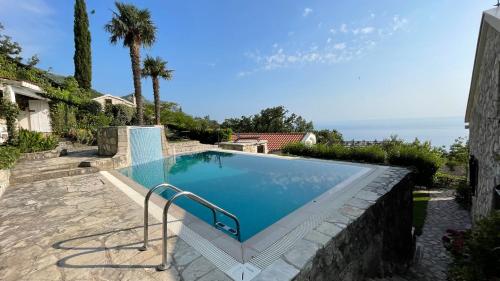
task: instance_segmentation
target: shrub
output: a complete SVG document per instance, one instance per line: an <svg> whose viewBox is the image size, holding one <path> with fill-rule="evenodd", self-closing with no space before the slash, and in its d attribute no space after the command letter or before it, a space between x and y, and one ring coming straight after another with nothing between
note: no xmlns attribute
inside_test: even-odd
<svg viewBox="0 0 500 281"><path fill-rule="evenodd" d="M232 131L231 129L191 129L193 130L185 131L186 136L190 139L199 141L202 143L208 144L212 144L223 141L228 141L231 139Z"/></svg>
<svg viewBox="0 0 500 281"><path fill-rule="evenodd" d="M77 129L76 132L76 141L83 144L90 145L94 143L96 141L95 136L90 129Z"/></svg>
<svg viewBox="0 0 500 281"><path fill-rule="evenodd" d="M437 172L434 176L433 183L433 187L438 188L458 188L462 183L466 183L467 180L465 176L458 176L446 173L441 172Z"/></svg>
<svg viewBox="0 0 500 281"><path fill-rule="evenodd" d="M55 103L51 103L50 113L52 130L53 132L62 136L66 136L70 129L77 127L77 114L78 108L75 106L69 105L65 103L61 102L57 102Z"/></svg>
<svg viewBox="0 0 500 281"><path fill-rule="evenodd" d="M405 144L395 140L385 147L377 145L373 145L364 147L353 147L349 148L339 144L333 145L318 144L311 146L307 146L301 143L293 143L286 145L283 149L284 153L302 156L335 160L342 160L371 163L386 163L401 166L410 167L415 169L416 183L421 185L432 186L434 176L442 163L442 159L439 153L432 148L428 143L421 144L417 142L410 144Z"/></svg>
<svg viewBox="0 0 500 281"><path fill-rule="evenodd" d="M447 168L451 171L455 171L456 167L460 165L459 164L457 161L453 160L447 160L445 164Z"/></svg>
<svg viewBox="0 0 500 281"><path fill-rule="evenodd" d="M91 114L97 114L101 113L102 109L102 107L100 103L96 101L92 100L91 100L81 104L79 107L80 110L85 111Z"/></svg>
<svg viewBox="0 0 500 281"><path fill-rule="evenodd" d="M350 148L350 152L349 156L350 160L371 163L384 163L385 161L386 153L381 147L374 145L370 146L362 147L354 147Z"/></svg>
<svg viewBox="0 0 500 281"><path fill-rule="evenodd" d="M345 160L362 162L373 163L384 163L385 157L385 153L382 148L378 146L356 147L348 148L342 145L333 145L319 144L311 146L308 146L302 143L292 143L285 146L282 150L284 153L303 156L334 160Z"/></svg>
<svg viewBox="0 0 500 281"><path fill-rule="evenodd" d="M21 153L26 153L44 151L51 150L57 147L58 143L58 139L54 136L50 135L45 137L42 133L21 129L19 132L18 143L18 147Z"/></svg>
<svg viewBox="0 0 500 281"><path fill-rule="evenodd" d="M413 168L415 175L415 180L416 184L430 187L433 183L434 176L442 164L442 159L439 154L426 145L419 145L417 142L412 144L401 144L388 153L388 164L409 167Z"/></svg>
<svg viewBox="0 0 500 281"><path fill-rule="evenodd" d="M468 281L497 280L500 276L500 242L500 211L496 211L488 217L478 222L474 228L470 231L465 232L449 231L447 236L443 237L443 241L452 254L453 258L453 262L449 270L449 279L456 281Z"/></svg>
<svg viewBox="0 0 500 281"><path fill-rule="evenodd" d="M11 144L15 144L17 140L17 131L15 122L19 113L19 109L17 105L16 104L9 101L0 96L0 117L5 119L7 127L8 135L8 142Z"/></svg>
<svg viewBox="0 0 500 281"><path fill-rule="evenodd" d="M20 152L18 148L11 146L0 146L0 169L7 169L11 168L19 157L20 156Z"/></svg>
<svg viewBox="0 0 500 281"><path fill-rule="evenodd" d="M109 118L110 116L111 120L110 125L115 126L119 126L130 125L132 122L133 117L134 119L135 110L132 108L125 105L117 104L119 105L106 105L105 109L105 113Z"/></svg>

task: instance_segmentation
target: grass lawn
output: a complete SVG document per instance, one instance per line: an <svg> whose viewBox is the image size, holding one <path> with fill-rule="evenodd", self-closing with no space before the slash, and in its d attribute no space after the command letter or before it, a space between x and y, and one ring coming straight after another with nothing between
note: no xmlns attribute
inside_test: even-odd
<svg viewBox="0 0 500 281"><path fill-rule="evenodd" d="M427 212L427 206L429 199L430 201L429 193L426 191L414 191L413 194L413 226L415 227L415 231L416 235L421 235Z"/></svg>

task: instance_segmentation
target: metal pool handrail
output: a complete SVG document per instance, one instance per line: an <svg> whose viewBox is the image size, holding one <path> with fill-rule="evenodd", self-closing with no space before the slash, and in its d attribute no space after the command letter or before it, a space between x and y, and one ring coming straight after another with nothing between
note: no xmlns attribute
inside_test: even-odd
<svg viewBox="0 0 500 281"><path fill-rule="evenodd" d="M197 195L187 191L181 191L174 195L167 203L164 208L163 213L163 226L162 243L163 241L162 250L162 263L155 268L160 271L166 270L168 268L167 263L167 230L168 228L167 223L167 219L168 211L173 202L177 199L184 196L211 209L215 215L215 211L221 212L235 221L237 229L237 233L238 241L242 242L241 241L240 228L240 224L238 218L234 215L212 203ZM216 220L214 216L214 221Z"/></svg>
<svg viewBox="0 0 500 281"><path fill-rule="evenodd" d="M162 187L164 187L167 189L171 189L177 193L182 191L182 190L170 184L164 183L162 183L150 189L145 198L144 205L144 242L143 246L138 250L143 251L147 250L148 245L148 241L149 213L149 200L154 191Z"/></svg>

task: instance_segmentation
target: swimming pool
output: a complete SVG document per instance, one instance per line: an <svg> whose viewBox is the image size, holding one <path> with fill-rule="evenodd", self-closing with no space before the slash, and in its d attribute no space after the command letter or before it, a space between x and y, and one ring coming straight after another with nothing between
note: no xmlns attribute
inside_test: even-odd
<svg viewBox="0 0 500 281"><path fill-rule="evenodd" d="M311 202L324 193L340 191L343 183L358 177L368 169L357 165L341 164L336 162L315 160L254 156L246 154L215 151L204 151L206 152L170 157L121 169L119 172L147 188L151 188L158 184L167 182L187 191L190 191L231 212L239 218L241 226L241 242L247 240L299 208ZM212 223L212 213L206 208L182 197L176 204L190 213L210 224ZM234 223L228 218L222 216L217 219L234 228ZM174 194L169 191L160 192L161 196L168 199Z"/></svg>

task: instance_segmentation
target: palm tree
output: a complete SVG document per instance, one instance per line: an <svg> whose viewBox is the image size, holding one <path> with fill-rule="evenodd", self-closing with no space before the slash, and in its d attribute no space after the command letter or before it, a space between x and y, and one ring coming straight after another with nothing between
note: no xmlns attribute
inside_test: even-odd
<svg viewBox="0 0 500 281"><path fill-rule="evenodd" d="M153 85L154 100L155 106L155 121L156 125L160 125L160 98L159 87L160 87L158 78L162 78L168 80L172 80L172 74L173 70L167 69L167 62L163 60L159 57L154 58L149 56L148 55L144 61L144 66L142 70L142 77L151 77Z"/></svg>
<svg viewBox="0 0 500 281"><path fill-rule="evenodd" d="M156 28L153 24L149 10L145 9L139 9L133 5L115 2L117 12L113 12L113 17L109 23L105 25L105 30L111 34L110 42L115 45L119 40L123 40L123 47L129 47L131 59L135 93L134 91L137 109L137 116L139 125L143 125L143 101L141 91L141 76L140 53L141 46L151 46L155 41Z"/></svg>

